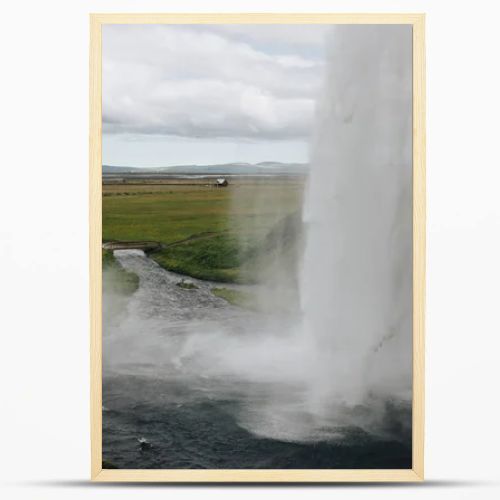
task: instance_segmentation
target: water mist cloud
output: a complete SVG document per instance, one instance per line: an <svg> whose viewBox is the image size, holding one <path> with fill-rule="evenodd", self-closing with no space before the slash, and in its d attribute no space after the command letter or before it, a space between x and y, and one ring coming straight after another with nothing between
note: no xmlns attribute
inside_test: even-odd
<svg viewBox="0 0 500 500"><path fill-rule="evenodd" d="M181 405L188 398L225 401L232 400L239 425L257 436L300 442L345 439L349 425L378 436L394 430L386 422L395 405L397 415L403 415L400 429L410 422L408 409L411 399L412 226L411 221L411 27L402 26L336 26L329 41L328 68L323 94L318 104L316 139L312 147L311 170L303 216L306 228L303 261L299 267L277 261L274 269L265 270L278 286L281 282L292 287L294 268L301 268L297 287L301 306L291 313L264 315L226 305L210 293L210 283L195 281L199 287L191 296L174 285L178 278L142 255L123 253L117 256L123 266L140 275L140 288L132 298L118 328L106 327L104 368L110 372L129 372L182 385L174 394ZM243 44L237 47L245 61L264 67L267 61ZM285 89L286 99L312 99L308 91L293 84ZM273 123L267 103L256 120L268 124L270 135ZM285 72L290 65L308 73L302 62L287 59L279 70ZM210 33L206 40L208 48L226 43ZM108 119L118 131L122 121L108 109ZM151 74L156 55L151 53L151 61L144 62L144 74ZM203 127L222 133L223 125L212 120ZM134 127L148 127L138 108ZM154 125L160 130L168 131L160 113ZM159 30L151 35L168 41L170 35ZM287 230L276 232L286 249ZM192 34L180 30L177 35L188 42ZM255 82L246 74L241 89ZM249 133L239 123L235 133ZM159 87L152 91L168 100ZM191 61L184 68L185 72L195 64ZM135 56L132 46L126 58ZM272 293L264 299L273 304ZM286 128L280 121L276 130ZM257 195L254 203L263 203Z"/></svg>

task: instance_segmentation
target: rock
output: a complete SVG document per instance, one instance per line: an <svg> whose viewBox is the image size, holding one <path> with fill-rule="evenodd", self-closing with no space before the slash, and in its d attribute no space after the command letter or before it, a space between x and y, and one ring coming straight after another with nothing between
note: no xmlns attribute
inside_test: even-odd
<svg viewBox="0 0 500 500"><path fill-rule="evenodd" d="M139 445L141 449L142 450L147 450L152 448L152 444L146 439L142 437L140 438L138 438Z"/></svg>
<svg viewBox="0 0 500 500"><path fill-rule="evenodd" d="M199 287L192 281L188 279L183 279L175 284L179 287L181 288L190 290L193 289L198 289Z"/></svg>

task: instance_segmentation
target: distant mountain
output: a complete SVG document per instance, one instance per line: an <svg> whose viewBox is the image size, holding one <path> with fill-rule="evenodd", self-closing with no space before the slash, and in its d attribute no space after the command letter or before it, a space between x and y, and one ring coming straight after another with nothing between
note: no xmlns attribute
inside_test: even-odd
<svg viewBox="0 0 500 500"><path fill-rule="evenodd" d="M129 167L115 166L103 165L102 168L102 173L105 174L115 174L132 173L136 173L142 171L143 169L135 167Z"/></svg>
<svg viewBox="0 0 500 500"><path fill-rule="evenodd" d="M261 162L256 164L244 163L233 163L209 165L183 165L153 168L145 168L121 166L115 166L103 165L102 169L103 175L116 174L176 174L211 175L215 174L236 175L281 174L307 174L309 165L301 163Z"/></svg>

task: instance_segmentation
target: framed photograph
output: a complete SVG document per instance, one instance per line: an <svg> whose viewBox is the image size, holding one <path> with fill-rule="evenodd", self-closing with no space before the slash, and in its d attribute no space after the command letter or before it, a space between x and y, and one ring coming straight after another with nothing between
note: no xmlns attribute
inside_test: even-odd
<svg viewBox="0 0 500 500"><path fill-rule="evenodd" d="M90 240L92 479L98 481L249 482L423 481L424 405L425 160L424 14L92 14L90 18Z"/></svg>

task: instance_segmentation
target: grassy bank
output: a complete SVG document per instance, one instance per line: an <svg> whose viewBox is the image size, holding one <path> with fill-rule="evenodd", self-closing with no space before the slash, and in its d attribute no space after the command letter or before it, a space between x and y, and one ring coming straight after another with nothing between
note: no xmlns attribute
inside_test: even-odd
<svg viewBox="0 0 500 500"><path fill-rule="evenodd" d="M103 286L106 291L113 292L125 296L130 295L136 291L139 285L139 277L134 273L125 270L115 258L112 251L103 250L102 259L104 273Z"/></svg>
<svg viewBox="0 0 500 500"><path fill-rule="evenodd" d="M222 288L216 287L211 290L214 295L221 298L225 300L231 304L248 309L257 310L258 306L256 298L254 294L248 292L226 288Z"/></svg>
<svg viewBox="0 0 500 500"><path fill-rule="evenodd" d="M272 179L258 182L241 180L232 182L228 188L219 189L202 185L193 186L189 185L104 185L103 210L103 240L135 241L148 240L160 242L164 248L151 254L152 258L165 268L183 274L202 279L226 282L249 283L255 281L257 268L262 263L256 257L268 243L268 235L286 216L299 210L302 202L303 180Z"/></svg>

